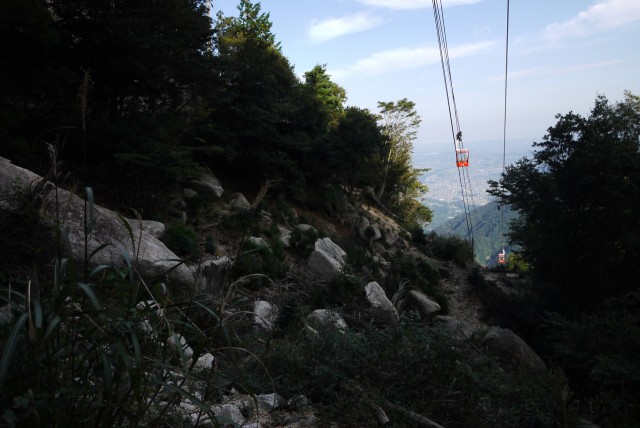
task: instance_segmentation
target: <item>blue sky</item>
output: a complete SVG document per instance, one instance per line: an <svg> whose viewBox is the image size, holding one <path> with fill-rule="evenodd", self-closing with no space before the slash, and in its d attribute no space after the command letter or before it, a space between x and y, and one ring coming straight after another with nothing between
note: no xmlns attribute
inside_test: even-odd
<svg viewBox="0 0 640 428"><path fill-rule="evenodd" d="M281 42L283 52L300 76L318 64L326 64L333 81L345 88L349 97L346 104L376 110L377 101L396 101L405 97L415 102L423 122L414 147L420 151L452 145L452 141L431 0L265 0L260 2L263 12L269 13L277 40ZM542 138L558 113L588 114L597 94L604 94L611 100L622 100L625 88L640 95L640 0L512 0L510 6L509 68L507 111L507 148L520 148ZM466 147L472 150L502 150L506 15L507 0L443 0L452 76L460 121ZM213 0L213 11L221 10L227 15L235 15L237 2L229 0Z"/></svg>

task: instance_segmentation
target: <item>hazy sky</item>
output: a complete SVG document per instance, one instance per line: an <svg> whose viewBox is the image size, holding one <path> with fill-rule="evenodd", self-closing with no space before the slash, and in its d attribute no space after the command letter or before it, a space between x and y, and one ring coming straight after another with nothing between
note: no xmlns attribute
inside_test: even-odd
<svg viewBox="0 0 640 428"><path fill-rule="evenodd" d="M300 76L318 64L326 64L332 80L347 89L348 104L376 111L377 101L395 101L406 97L415 102L423 121L415 146L417 150L436 148L452 142L431 0L265 0L260 2L263 12L268 12L273 25L272 30L281 43L283 52ZM511 0L510 15L507 146L540 140L558 113L574 112L587 115L597 94L605 94L611 101L622 100L625 88L640 95L640 0ZM465 146L473 151L502 149L506 20L507 0L443 0L453 83ZM213 0L213 11L221 10L227 15L236 15L237 0Z"/></svg>

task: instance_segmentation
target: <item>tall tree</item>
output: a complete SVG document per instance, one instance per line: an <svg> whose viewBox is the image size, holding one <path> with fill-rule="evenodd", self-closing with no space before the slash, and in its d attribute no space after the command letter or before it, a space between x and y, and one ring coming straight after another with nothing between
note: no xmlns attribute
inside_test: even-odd
<svg viewBox="0 0 640 428"><path fill-rule="evenodd" d="M585 117L571 113L557 116L558 122L549 129L542 142L533 144L537 149L531 159L525 158L508 167L499 182L491 181L489 193L519 212L520 217L512 222L509 237L512 242L521 246L524 258L531 266L537 278L541 292L564 311L579 309L592 304L601 298L614 296L637 287L637 278L640 273L640 178L640 107L635 96L627 94L625 101L612 104L603 96L598 97L589 116Z"/></svg>
<svg viewBox="0 0 640 428"><path fill-rule="evenodd" d="M375 175L376 165L376 158L384 142L384 138L377 123L377 117L367 109L363 109L355 107L348 107L345 111L345 115L341 117L333 135L336 154L335 163L337 175L352 194L356 187L358 187L371 184Z"/></svg>
<svg viewBox="0 0 640 428"><path fill-rule="evenodd" d="M305 175L300 163L311 149L310 135L317 126L314 122L313 107L288 61L282 53L271 29L268 13L262 13L259 3L254 4L247 0L242 0L238 7L239 13L238 17L224 17L220 12L216 28L215 48L219 62L219 72L224 84L224 89L216 101L215 111L211 118L211 127L225 161L233 168L240 166L247 171L246 178L261 181L266 175L273 179L281 179L290 185L303 182Z"/></svg>
<svg viewBox="0 0 640 428"><path fill-rule="evenodd" d="M346 90L337 84L331 81L331 76L327 75L326 65L321 65L317 64L312 70L304 73L306 87L310 90L313 95L321 104L328 117L328 124L331 129L336 126L340 118L344 113L346 98L347 100Z"/></svg>
<svg viewBox="0 0 640 428"><path fill-rule="evenodd" d="M381 175L377 193L379 199L388 201L406 220L422 222L431 221L431 211L418 201L428 191L427 186L420 182L420 176L428 170L415 168L412 164L413 146L421 120L415 108L415 103L405 98L395 102L378 102L382 134L386 137L381 154Z"/></svg>

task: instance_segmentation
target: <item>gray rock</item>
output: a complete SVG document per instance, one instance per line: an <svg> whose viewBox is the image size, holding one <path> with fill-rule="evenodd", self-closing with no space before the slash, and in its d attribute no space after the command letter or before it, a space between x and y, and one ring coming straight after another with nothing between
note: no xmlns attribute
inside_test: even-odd
<svg viewBox="0 0 640 428"><path fill-rule="evenodd" d="M400 320L396 309L388 298L380 285L376 282L370 282L365 288L366 298L371 306L370 311L374 318L383 323L390 326L396 326Z"/></svg>
<svg viewBox="0 0 640 428"><path fill-rule="evenodd" d="M167 339L167 343L169 347L179 353L180 346L181 347L185 357L189 361L193 356L193 350L188 344L185 338L181 334L176 333Z"/></svg>
<svg viewBox="0 0 640 428"><path fill-rule="evenodd" d="M195 269L194 276L196 280L196 287L198 290L205 291L210 294L217 294L224 286L231 268L233 262L226 256L213 260L207 260L203 262L197 267Z"/></svg>
<svg viewBox="0 0 640 428"><path fill-rule="evenodd" d="M542 371L546 370L546 366L543 361L525 341L510 330L497 327L492 327L486 334L481 343L489 352L499 357L501 361L508 363L514 363L522 365L534 371Z"/></svg>
<svg viewBox="0 0 640 428"><path fill-rule="evenodd" d="M264 238L251 236L247 238L247 242L251 243L253 245L258 248L268 248L269 246L267 242Z"/></svg>
<svg viewBox="0 0 640 428"><path fill-rule="evenodd" d="M221 185L219 181L213 174L209 173L203 173L198 179L191 182L191 184L197 192L199 192L205 195L212 196L216 198L220 197L224 194L224 190Z"/></svg>
<svg viewBox="0 0 640 428"><path fill-rule="evenodd" d="M197 197L199 193L194 190L189 188L184 188L182 194L183 192L183 196L187 199L193 199Z"/></svg>
<svg viewBox="0 0 640 428"><path fill-rule="evenodd" d="M238 210L246 210L251 209L251 205L246 198L242 193L233 193L230 197L230 201L229 203L232 208Z"/></svg>
<svg viewBox="0 0 640 428"><path fill-rule="evenodd" d="M299 224L294 227L304 233L311 232L318 234L316 233L318 233L316 228L308 224Z"/></svg>
<svg viewBox="0 0 640 428"><path fill-rule="evenodd" d="M158 239L163 239L166 229L166 227L164 223L158 221L148 220L142 220L142 230L148 233ZM131 220L130 223L137 221L135 220Z"/></svg>
<svg viewBox="0 0 640 428"><path fill-rule="evenodd" d="M280 395L276 393L272 393L270 394L266 394L258 395L256 398L258 404L258 408L265 411L269 413L276 409L282 405L284 401Z"/></svg>
<svg viewBox="0 0 640 428"><path fill-rule="evenodd" d="M418 311L423 319L428 320L432 318L435 314L441 310L440 305L436 302L430 299L423 293L419 290L409 290L407 294L409 300Z"/></svg>
<svg viewBox="0 0 640 428"><path fill-rule="evenodd" d="M255 301L253 310L254 316L254 322L257 326L266 330L272 330L273 324L277 319L278 315L278 307L266 301Z"/></svg>
<svg viewBox="0 0 640 428"><path fill-rule="evenodd" d="M347 325L343 318L337 312L326 309L316 309L307 316L307 321L310 327L317 331L321 331L333 328L343 331L347 330Z"/></svg>
<svg viewBox="0 0 640 428"><path fill-rule="evenodd" d="M0 326L3 325L7 324L11 321L13 317L10 304L7 304L1 307L0 308Z"/></svg>
<svg viewBox="0 0 640 428"><path fill-rule="evenodd" d="M215 361L215 357L210 353L205 353L199 357L194 366L195 368L203 370L212 368Z"/></svg>
<svg viewBox="0 0 640 428"><path fill-rule="evenodd" d="M310 255L307 262L310 271L323 280L329 281L336 277L341 271L345 263L346 252L340 248L337 244L333 243L330 238L323 238L317 240L314 247L314 251Z"/></svg>
<svg viewBox="0 0 640 428"><path fill-rule="evenodd" d="M156 238L139 227L139 221L129 222L132 232L132 237L116 213L95 204L94 209L94 225L88 239L87 253L90 254L106 243L107 246L94 254L90 262L91 266L105 264L123 267L126 266L124 253L133 264L139 274L146 279L153 279L167 275L169 282L181 286L193 286L193 277L187 267L180 262L178 257ZM69 241L70 256L77 261L79 266L83 265L85 250L84 215L85 200L63 189L58 189L59 217ZM6 159L0 157L0 210L20 210L21 206L14 197L16 190L31 188L43 178L25 169L16 166ZM53 184L47 183L38 197L42 200L41 217L45 222L53 226L56 218L56 198Z"/></svg>
<svg viewBox="0 0 640 428"><path fill-rule="evenodd" d="M226 404L221 404L212 406L211 409L216 417L221 417L231 421L240 426L245 423L245 418L242 413L241 409L238 404L234 403L230 403ZM227 426L223 424L222 426Z"/></svg>

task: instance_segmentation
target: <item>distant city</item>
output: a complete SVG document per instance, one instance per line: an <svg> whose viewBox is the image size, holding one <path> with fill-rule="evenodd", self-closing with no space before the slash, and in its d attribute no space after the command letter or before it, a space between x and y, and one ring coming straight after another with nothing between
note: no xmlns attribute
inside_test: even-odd
<svg viewBox="0 0 640 428"><path fill-rule="evenodd" d="M449 150L440 147L436 150L431 150L427 147L420 147L414 151L414 165L419 168L429 168L430 170L421 176L421 181L429 187L429 191L423 203L433 211L432 223L427 226L427 230L431 231L448 220L463 212L463 206L458 169L455 164L455 155L453 145ZM490 151L482 148L488 145L482 142L474 145L479 148L474 150L474 146L467 143L466 147L470 149L470 157L469 174L473 191L472 198L476 206L481 206L490 202L491 196L485 191L489 188L488 180L498 180L502 172L503 162L503 156L500 143L499 151L493 147ZM507 166L525 156L530 157L533 150L530 146L532 140L526 143L521 141L515 144L507 146L506 161Z"/></svg>

